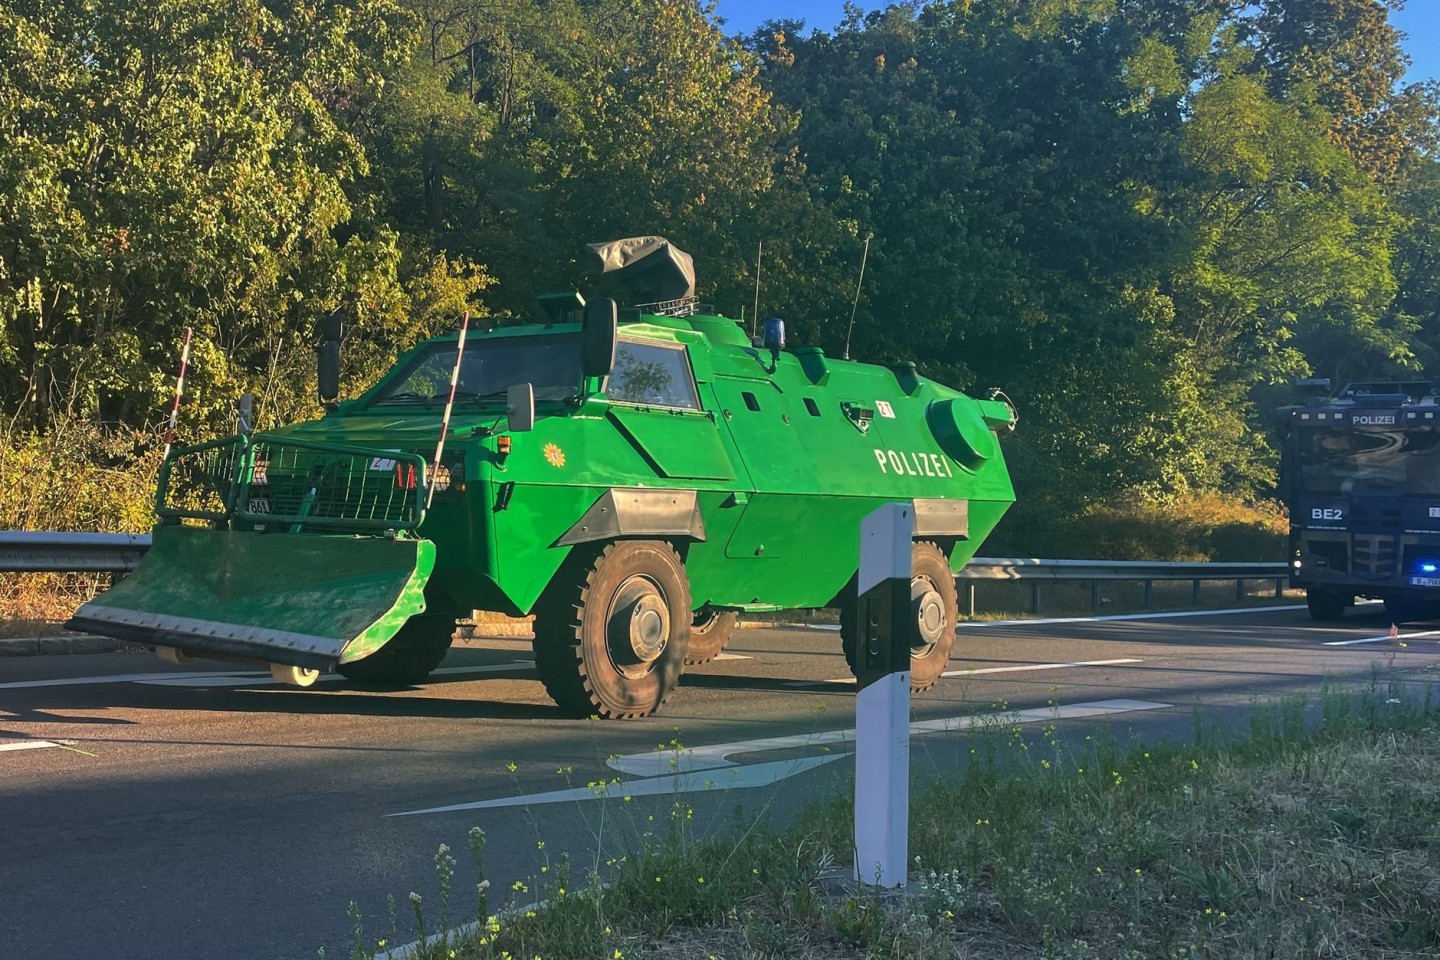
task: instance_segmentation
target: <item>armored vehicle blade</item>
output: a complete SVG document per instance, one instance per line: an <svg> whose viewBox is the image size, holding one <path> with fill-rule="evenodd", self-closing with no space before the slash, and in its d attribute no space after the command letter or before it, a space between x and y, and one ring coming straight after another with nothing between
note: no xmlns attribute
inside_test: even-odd
<svg viewBox="0 0 1440 960"><path fill-rule="evenodd" d="M152 547L139 567L109 591L82 607L71 622L74 628L175 649L188 654L232 657L325 670L362 658L380 648L412 616L425 610L423 590L434 564L434 546L428 541L300 533L263 535L252 532L163 525L155 528Z"/></svg>

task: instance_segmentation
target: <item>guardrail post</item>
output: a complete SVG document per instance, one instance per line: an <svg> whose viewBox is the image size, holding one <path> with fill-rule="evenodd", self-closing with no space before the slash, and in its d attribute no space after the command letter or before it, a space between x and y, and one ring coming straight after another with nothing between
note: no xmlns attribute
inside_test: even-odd
<svg viewBox="0 0 1440 960"><path fill-rule="evenodd" d="M1246 598L1246 594L1244 586L1245 582L1243 578L1236 578L1236 599L1237 603L1243 603Z"/></svg>
<svg viewBox="0 0 1440 960"><path fill-rule="evenodd" d="M968 618L974 618L976 611L976 587L974 581L969 581L965 584L964 597L964 605L963 614Z"/></svg>
<svg viewBox="0 0 1440 960"><path fill-rule="evenodd" d="M856 632L856 780L854 809L855 881L888 889L906 885L908 846L910 666L910 592L913 509L909 504L886 504L862 520L855 620L851 626Z"/></svg>
<svg viewBox="0 0 1440 960"><path fill-rule="evenodd" d="M1041 601L1040 580L1034 580L1031 584L1031 597L1030 612L1034 615L1038 616L1041 612Z"/></svg>
<svg viewBox="0 0 1440 960"><path fill-rule="evenodd" d="M1275 582L1274 595L1275 598L1281 598L1283 595L1283 587L1284 581L1280 578L1276 578Z"/></svg>
<svg viewBox="0 0 1440 960"><path fill-rule="evenodd" d="M1153 595L1153 580L1144 580L1144 592L1143 605L1147 608L1152 607Z"/></svg>
<svg viewBox="0 0 1440 960"><path fill-rule="evenodd" d="M1101 582L1097 580L1091 580L1091 602L1092 612L1099 615L1101 607Z"/></svg>
<svg viewBox="0 0 1440 960"><path fill-rule="evenodd" d="M1201 586L1202 582L1199 578L1192 581L1192 605L1197 606L1201 603Z"/></svg>

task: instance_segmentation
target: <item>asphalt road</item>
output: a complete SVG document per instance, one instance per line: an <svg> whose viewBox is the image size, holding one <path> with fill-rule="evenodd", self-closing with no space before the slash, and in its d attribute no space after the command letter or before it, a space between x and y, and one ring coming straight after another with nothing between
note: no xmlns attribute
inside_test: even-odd
<svg viewBox="0 0 1440 960"><path fill-rule="evenodd" d="M497 895L565 851L583 868L625 850L679 799L694 808L697 829L723 828L740 819L792 817L804 801L844 787L855 772L845 731L853 725L853 690L833 631L755 628L737 633L726 658L690 672L663 715L629 724L560 718L530 670L528 641L471 641L453 650L438 675L422 688L395 693L359 692L336 680L305 691L274 685L267 674L212 661L176 669L140 653L0 660L0 957L182 960L217 955L246 960L347 956L352 926L346 904L357 902L373 937L386 936L385 897L419 891L434 910L436 846L446 842L461 860L456 889L473 891L465 837L473 824L487 831L487 874ZM963 719L1003 706L1039 723L1058 709L1070 736L1104 725L1121 737L1187 736L1199 710L1225 723L1261 699L1317 689L1325 678L1364 681L1375 665L1420 680L1440 667L1439 624L1411 627L1403 649L1384 642L1389 625L1377 606L1357 608L1339 626L1314 626L1301 611L965 626L947 679L913 702L913 720L930 722L911 741L917 778L956 768L968 751ZM616 778L612 799L596 800L586 784Z"/></svg>

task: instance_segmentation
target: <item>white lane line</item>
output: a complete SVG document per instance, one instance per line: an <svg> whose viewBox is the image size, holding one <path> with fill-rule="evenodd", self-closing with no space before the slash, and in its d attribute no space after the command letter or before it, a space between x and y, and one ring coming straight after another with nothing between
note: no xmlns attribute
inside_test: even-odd
<svg viewBox="0 0 1440 960"><path fill-rule="evenodd" d="M1101 622L1156 620L1305 610L1304 604L1255 607L1191 611L1178 611L1132 614L986 621L982 620L963 621L957 625L957 633L974 628L991 628L1017 626L1030 626ZM775 628L779 629L803 626L808 629L835 632L841 630L837 624L790 625L776 622Z"/></svg>
<svg viewBox="0 0 1440 960"><path fill-rule="evenodd" d="M734 660L749 660L754 658L752 656L737 654L726 652L721 652L714 657L711 661Z"/></svg>
<svg viewBox="0 0 1440 960"><path fill-rule="evenodd" d="M949 678L965 677L978 675L1051 670L1081 667L1106 666L1142 663L1142 659L1132 658L1120 658L1107 660L1085 661L974 669L967 669L947 671L940 675Z"/></svg>
<svg viewBox="0 0 1440 960"><path fill-rule="evenodd" d="M1140 663L1144 660L1133 658L1121 658L1105 660L1039 664L947 671L940 675L946 678L960 678L978 675L1038 671L1085 667L1119 665ZM821 687L832 685L853 685L856 680L852 677L816 681L786 681L784 685L798 689Z"/></svg>
<svg viewBox="0 0 1440 960"><path fill-rule="evenodd" d="M1050 625L1097 622L1160 620L1185 618L1303 610L1307 606L1301 604L1197 611L1179 611L1133 614L993 621L968 621L960 625L958 629L1037 625Z"/></svg>
<svg viewBox="0 0 1440 960"><path fill-rule="evenodd" d="M217 671L143 673L51 679L0 683L0 689L19 689L125 683L188 687L262 685L277 683L267 671ZM512 663L471 666L442 667L432 671L432 675L449 675L511 671L533 667L533 660L520 660ZM328 674L320 677L321 682L343 679L337 675Z"/></svg>
<svg viewBox="0 0 1440 960"><path fill-rule="evenodd" d="M466 666L440 667L431 672L431 676L442 675L457 675L477 673L502 672L530 668L534 666L534 661L529 659L497 664Z"/></svg>
<svg viewBox="0 0 1440 960"><path fill-rule="evenodd" d="M0 743L0 752L7 751L16 751L47 748L65 748L71 741L59 742L44 740L33 740L16 742Z"/></svg>
<svg viewBox="0 0 1440 960"><path fill-rule="evenodd" d="M413 810L386 815L396 817L479 809L707 791L715 789L740 789L768 785L850 755L845 752L753 764L738 764L728 758L740 754L796 749L828 748L831 744L853 744L856 730L852 728L808 734L755 739L697 747L657 751L609 759L606 764L618 771L642 778L604 784ZM1170 708L1170 704L1121 699L1009 712L1001 715L960 716L910 723L910 736L960 731L1002 723L1009 725L1091 718Z"/></svg>
<svg viewBox="0 0 1440 960"><path fill-rule="evenodd" d="M285 685L268 674L235 673L226 675L206 674L172 674L164 678L135 681L148 685L179 687L251 687ZM446 676L527 670L534 666L532 659L512 663L456 667L441 667L432 671L430 676ZM324 674L317 678L317 683L343 682L345 678L338 674Z"/></svg>
<svg viewBox="0 0 1440 960"><path fill-rule="evenodd" d="M0 683L0 689L16 689L87 685L132 682L146 682L171 678L182 675L172 671L163 673L144 673L68 678ZM235 677L239 675L236 671L183 674L192 677ZM269 677L269 673L253 673L255 677Z"/></svg>
<svg viewBox="0 0 1440 960"><path fill-rule="evenodd" d="M393 813L386 816L396 817L453 812L457 811L629 797L663 795L721 789L744 789L765 786L843 758L844 753L742 766L734 766L722 773L717 771L697 771L647 779L600 783L593 787L583 787Z"/></svg>
<svg viewBox="0 0 1440 960"><path fill-rule="evenodd" d="M855 729L848 729L741 741L689 748L663 750L609 759L606 764L620 772L640 776L648 776L736 766L728 757L739 754L819 747L854 742ZM1053 707L1037 708L1000 714L968 715L910 723L911 736L968 730L978 726L993 725L997 719L1008 725L1083 718L1147 710L1166 709L1169 704L1123 699L1118 699Z"/></svg>
<svg viewBox="0 0 1440 960"><path fill-rule="evenodd" d="M1362 638L1340 641L1329 641L1322 644L1328 646L1346 646L1384 642L1388 642L1392 638L1388 634L1379 636ZM1427 631L1399 634L1397 640L1431 637L1440 635L1440 630Z"/></svg>

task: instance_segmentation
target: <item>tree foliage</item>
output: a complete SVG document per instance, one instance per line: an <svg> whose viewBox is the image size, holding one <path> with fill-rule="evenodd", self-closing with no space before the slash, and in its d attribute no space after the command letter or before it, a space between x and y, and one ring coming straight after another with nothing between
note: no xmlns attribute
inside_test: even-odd
<svg viewBox="0 0 1440 960"><path fill-rule="evenodd" d="M40 430L69 415L151 431L161 419L184 327L196 330L187 423L195 435L225 430L234 396L254 389L271 423L312 408L315 326L328 315L345 321L348 378L364 382L414 341L471 313L529 314L536 293L586 285L583 243L660 232L696 255L702 297L753 322L760 248L759 311L785 316L798 339L869 360L917 359L926 373L961 387L1002 386L1024 413L1010 451L1034 536L1086 508L1122 497L1156 503L1206 492L1263 496L1274 476L1262 415L1278 383L1308 372L1342 378L1434 371L1440 320L1436 85L1409 83L1388 0L953 0L858 12L827 33L781 19L737 40L696 0L329 0L298 6L283 0L161 0L136 7L116 0L16 0L0 9L0 399L11 416Z"/></svg>

